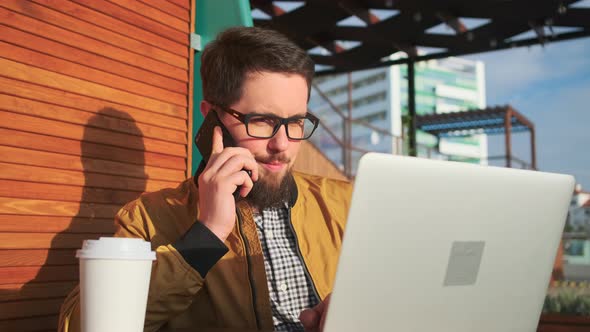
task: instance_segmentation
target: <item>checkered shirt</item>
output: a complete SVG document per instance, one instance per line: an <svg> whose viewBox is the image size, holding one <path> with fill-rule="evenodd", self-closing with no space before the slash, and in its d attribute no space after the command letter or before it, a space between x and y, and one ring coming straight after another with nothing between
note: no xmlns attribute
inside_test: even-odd
<svg viewBox="0 0 590 332"><path fill-rule="evenodd" d="M305 331L299 320L299 315L302 310L313 307L319 303L310 280L306 276L304 264L298 254L295 237L289 225L288 207L281 208L263 209L262 214L256 213L254 217L262 248L270 298L274 327L275 331Z"/></svg>

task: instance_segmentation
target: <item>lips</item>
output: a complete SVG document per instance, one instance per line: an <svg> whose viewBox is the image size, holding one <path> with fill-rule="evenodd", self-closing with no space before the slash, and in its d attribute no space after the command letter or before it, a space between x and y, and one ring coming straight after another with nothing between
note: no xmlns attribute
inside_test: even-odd
<svg viewBox="0 0 590 332"><path fill-rule="evenodd" d="M286 165L285 163L279 162L273 162L267 163L261 162L262 166L267 169L274 172L281 171Z"/></svg>
<svg viewBox="0 0 590 332"><path fill-rule="evenodd" d="M288 166L290 162L290 158L282 154L275 154L277 155L263 156L265 157L260 156L255 159L262 167L271 172L280 172Z"/></svg>

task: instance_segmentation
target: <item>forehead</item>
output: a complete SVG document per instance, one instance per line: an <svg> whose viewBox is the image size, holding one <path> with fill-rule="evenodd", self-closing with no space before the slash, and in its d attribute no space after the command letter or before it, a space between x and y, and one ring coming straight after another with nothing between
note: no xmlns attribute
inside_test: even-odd
<svg viewBox="0 0 590 332"><path fill-rule="evenodd" d="M242 95L240 99L233 107L237 110L244 113L268 113L283 117L287 117L299 114L304 114L307 110L308 87L305 79L302 75L295 74L262 72L257 73L248 74L246 79L242 88Z"/></svg>

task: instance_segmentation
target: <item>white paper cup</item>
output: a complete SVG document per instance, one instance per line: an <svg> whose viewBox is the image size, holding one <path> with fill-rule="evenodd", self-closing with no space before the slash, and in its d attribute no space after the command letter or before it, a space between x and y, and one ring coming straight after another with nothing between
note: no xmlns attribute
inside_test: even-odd
<svg viewBox="0 0 590 332"><path fill-rule="evenodd" d="M155 252L151 251L150 243L141 239L102 237L98 240L85 240L82 249L77 251L76 257L80 259L80 276L81 332L139 332L143 331L152 262L155 258Z"/></svg>

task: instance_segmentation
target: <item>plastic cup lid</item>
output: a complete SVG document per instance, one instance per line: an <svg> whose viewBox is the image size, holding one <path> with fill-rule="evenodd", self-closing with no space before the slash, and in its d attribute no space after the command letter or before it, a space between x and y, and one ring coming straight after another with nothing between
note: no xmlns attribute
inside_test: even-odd
<svg viewBox="0 0 590 332"><path fill-rule="evenodd" d="M102 237L98 240L85 240L81 249L76 251L76 257L83 259L109 259L132 260L155 260L156 258L155 252L151 250L151 243L137 238L124 238Z"/></svg>

